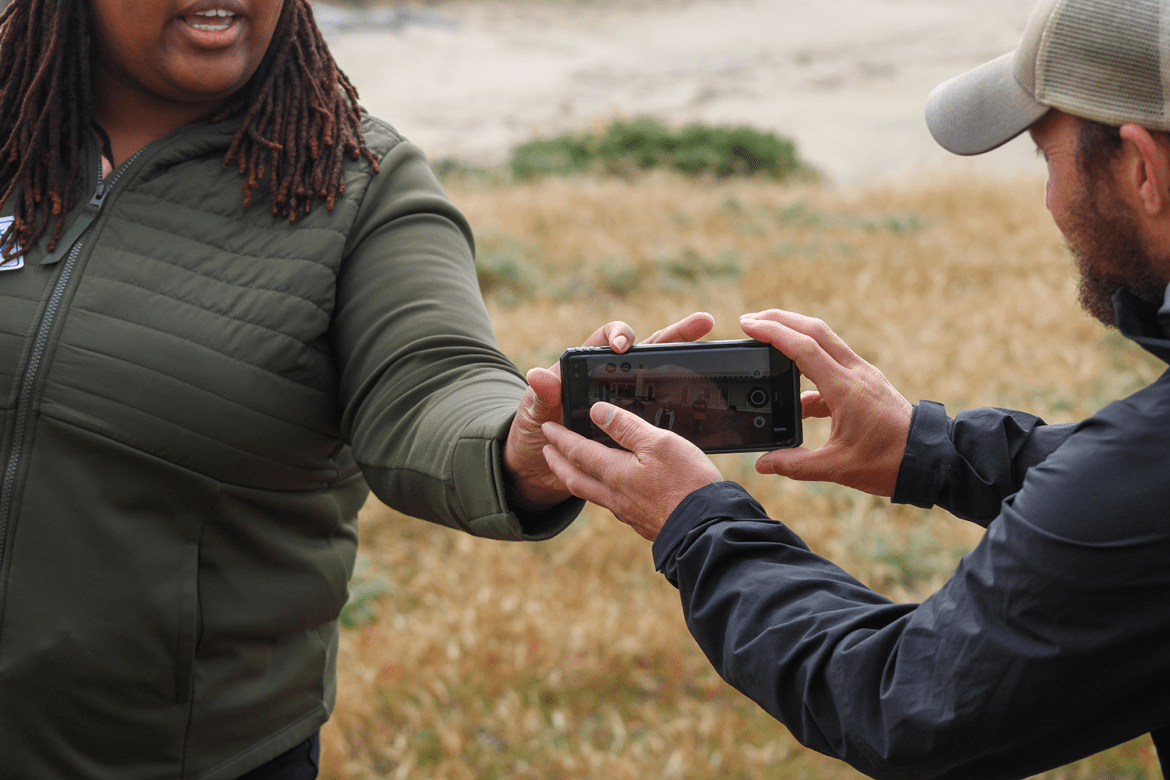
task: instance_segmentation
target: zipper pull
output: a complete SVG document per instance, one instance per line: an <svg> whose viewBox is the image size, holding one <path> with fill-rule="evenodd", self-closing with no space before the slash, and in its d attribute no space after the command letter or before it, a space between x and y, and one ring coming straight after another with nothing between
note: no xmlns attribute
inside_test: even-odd
<svg viewBox="0 0 1170 780"><path fill-rule="evenodd" d="M107 187L104 180L99 179L95 192L89 201L83 208L81 213L59 241L56 249L42 260L40 264L45 266L54 264L67 254L84 232L96 219L100 212L106 196L111 188Z"/></svg>

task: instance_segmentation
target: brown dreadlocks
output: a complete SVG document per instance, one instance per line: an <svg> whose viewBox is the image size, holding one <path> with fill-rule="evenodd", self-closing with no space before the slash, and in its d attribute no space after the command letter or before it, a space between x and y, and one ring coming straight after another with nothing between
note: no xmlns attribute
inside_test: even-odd
<svg viewBox="0 0 1170 780"><path fill-rule="evenodd" d="M105 134L94 125L93 77L98 49L93 43L88 3L83 0L14 0L0 15L0 185L0 207L14 197L14 222L0 245L0 255L7 259L23 253L43 236L51 219L56 218L48 246L54 249L63 228L61 217L77 203L84 178L79 163L91 133ZM224 167L234 163L243 177L243 203L248 207L254 191L266 186L273 214L291 221L311 210L314 198L322 198L329 210L344 190L343 159L365 156L376 169L378 165L361 134L356 90L334 61L313 19L309 0L286 0L267 55L248 85L214 117L217 121L239 113L244 118L224 159Z"/></svg>

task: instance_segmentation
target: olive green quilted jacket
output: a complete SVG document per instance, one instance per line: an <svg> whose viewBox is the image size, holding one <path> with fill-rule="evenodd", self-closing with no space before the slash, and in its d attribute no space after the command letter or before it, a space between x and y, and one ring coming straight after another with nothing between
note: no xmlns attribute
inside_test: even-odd
<svg viewBox="0 0 1170 780"><path fill-rule="evenodd" d="M477 534L506 539L547 538L570 522L577 504L523 527L505 504L500 468L500 446L525 383L497 348L474 274L470 229L437 184L420 152L386 125L367 118L363 129L382 166L378 174L364 161L349 163L345 192L331 212L320 206L293 224L273 217L266 201L242 209L241 177L221 164L236 122L189 126L147 147L100 183L96 144L86 161L92 198L69 215L65 250L48 257L43 244L0 272L0 776L8 780L213 780L234 778L302 741L325 722L334 699L337 625L357 547L356 514L371 487L383 501L407 513Z"/></svg>

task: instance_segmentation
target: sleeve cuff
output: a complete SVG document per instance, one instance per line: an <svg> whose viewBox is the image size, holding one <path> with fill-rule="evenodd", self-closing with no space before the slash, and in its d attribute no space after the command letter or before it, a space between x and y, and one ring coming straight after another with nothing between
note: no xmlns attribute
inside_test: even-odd
<svg viewBox="0 0 1170 780"><path fill-rule="evenodd" d="M579 514L585 504L583 500L573 498L542 512L525 513L522 519L508 504L502 450L515 412L501 420L491 420L488 414L469 426L455 447L452 457L451 474L468 474L483 473L491 475L491 485L486 487L477 480L453 480L457 500L468 522L469 529L474 535L504 540L537 541L549 539L566 529Z"/></svg>
<svg viewBox="0 0 1170 780"><path fill-rule="evenodd" d="M707 485L692 492L679 504L667 519L652 545L652 549L656 570L664 573L672 581L669 570L672 561L677 557L677 553L693 530L714 518L766 519L767 515L760 504L739 484L729 481Z"/></svg>
<svg viewBox="0 0 1170 780"><path fill-rule="evenodd" d="M948 471L942 455L950 451L950 431L952 423L943 405L932 401L921 401L914 408L906 449L900 466L895 488L891 499L892 503L909 504L924 508L933 507L941 486L945 481Z"/></svg>

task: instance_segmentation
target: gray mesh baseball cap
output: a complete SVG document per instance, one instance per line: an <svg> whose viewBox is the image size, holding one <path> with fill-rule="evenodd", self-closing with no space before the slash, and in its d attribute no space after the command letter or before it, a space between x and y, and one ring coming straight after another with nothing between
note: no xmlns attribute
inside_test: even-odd
<svg viewBox="0 0 1170 780"><path fill-rule="evenodd" d="M1151 129L1170 130L1170 109L1166 104L1170 79L1170 0L1039 0L1015 50L938 86L928 98L925 118L937 143L955 154L970 155L985 153L1018 136L1052 108L1085 118L1116 125L1132 122Z"/></svg>

